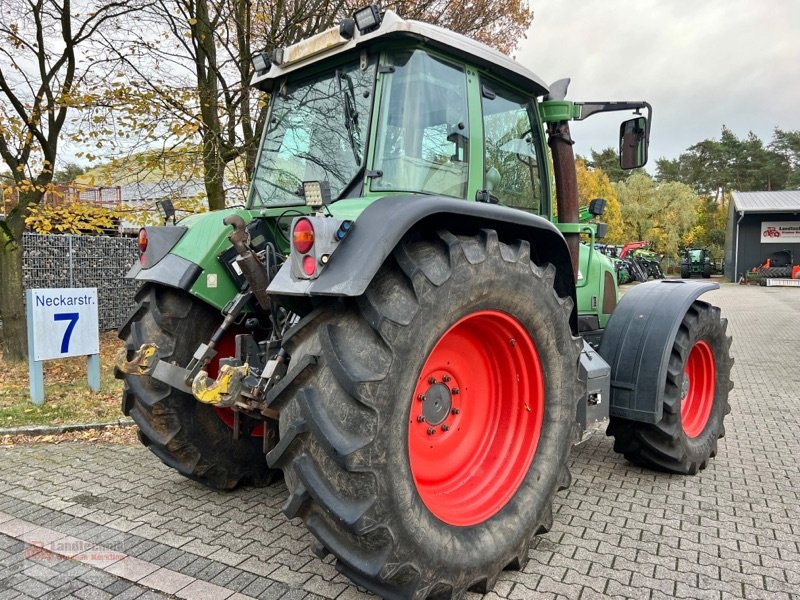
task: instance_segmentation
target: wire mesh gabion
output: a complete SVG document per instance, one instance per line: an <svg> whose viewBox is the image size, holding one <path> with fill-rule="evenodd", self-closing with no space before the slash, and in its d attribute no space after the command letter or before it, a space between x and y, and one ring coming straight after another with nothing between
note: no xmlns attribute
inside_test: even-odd
<svg viewBox="0 0 800 600"><path fill-rule="evenodd" d="M25 233L23 237L23 280L25 288L41 288L96 287L98 291L99 326L102 331L115 329L122 325L135 305L133 298L138 286L134 280L124 278L138 256L136 238L86 235L45 235Z"/></svg>

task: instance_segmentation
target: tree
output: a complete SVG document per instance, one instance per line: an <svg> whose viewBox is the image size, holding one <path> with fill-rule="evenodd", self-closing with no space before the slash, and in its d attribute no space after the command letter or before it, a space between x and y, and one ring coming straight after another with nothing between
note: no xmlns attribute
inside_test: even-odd
<svg viewBox="0 0 800 600"><path fill-rule="evenodd" d="M614 183L626 180L633 172L644 172L642 168L630 170L621 169L618 151L611 147L607 147L599 152L591 149L591 160L585 161L590 168L599 168L606 174L611 182Z"/></svg>
<svg viewBox="0 0 800 600"><path fill-rule="evenodd" d="M724 254L725 236L728 214L728 203L731 199L727 195L721 204L710 198L700 198L696 205L696 225L684 235L680 245L684 247L704 247L709 249L712 257L720 257Z"/></svg>
<svg viewBox="0 0 800 600"><path fill-rule="evenodd" d="M719 140L705 140L693 145L677 159L671 160L661 158L657 162L657 171L656 180L661 181L678 181L691 186L697 193L713 197L720 201L728 191L764 191L785 189L791 170L785 155L771 147L765 147L763 142L751 131L746 138L740 139L728 128L724 126Z"/></svg>
<svg viewBox="0 0 800 600"><path fill-rule="evenodd" d="M620 244L626 241L625 229L622 218L621 207L616 191L607 174L600 168L589 168L583 160L579 159L576 164L579 204L586 207L593 198L605 198L607 202L605 211L600 220L608 225L608 231L602 242L612 244Z"/></svg>
<svg viewBox="0 0 800 600"><path fill-rule="evenodd" d="M614 184L621 206L622 219L626 230L638 240L652 240L654 250L672 257L677 256L682 237L694 227L697 218L696 209L698 198L689 186L678 182L657 182L645 173L632 174L626 181Z"/></svg>
<svg viewBox="0 0 800 600"><path fill-rule="evenodd" d="M533 12L523 0L513 0L502 2L498 0L396 0L385 4L385 8L390 8L405 18L429 22L473 38L506 53L511 53L524 37L533 20ZM365 6L363 2L356 2L351 8Z"/></svg>
<svg viewBox="0 0 800 600"><path fill-rule="evenodd" d="M800 189L800 131L784 131L777 127L774 132L773 139L769 146L770 150L782 156L788 165L789 171L786 183L786 189Z"/></svg>
<svg viewBox="0 0 800 600"><path fill-rule="evenodd" d="M15 203L0 224L0 314L4 323L0 338L6 360L19 361L26 357L26 332L23 307L22 258L21 239L29 207L38 205L53 180L53 173L68 115L73 108L86 103L86 92L93 83L88 76L92 58L87 54L89 44L101 27L136 10L135 0L86 1L75 7L70 0L4 0L0 6L0 145L0 157L8 168L13 179Z"/></svg>
<svg viewBox="0 0 800 600"><path fill-rule="evenodd" d="M53 181L61 183L66 183L74 181L80 176L84 174L87 169L73 162L67 162L62 168L54 170Z"/></svg>

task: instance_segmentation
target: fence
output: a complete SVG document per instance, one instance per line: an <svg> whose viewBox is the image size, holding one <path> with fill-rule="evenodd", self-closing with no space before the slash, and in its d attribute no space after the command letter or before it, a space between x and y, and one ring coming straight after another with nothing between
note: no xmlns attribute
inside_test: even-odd
<svg viewBox="0 0 800 600"><path fill-rule="evenodd" d="M23 241L23 275L25 288L82 287L97 287L98 293L100 330L117 329L125 320L134 306L133 298L136 286L133 280L124 279L125 275L138 256L136 238L79 235L42 235L25 233Z"/></svg>

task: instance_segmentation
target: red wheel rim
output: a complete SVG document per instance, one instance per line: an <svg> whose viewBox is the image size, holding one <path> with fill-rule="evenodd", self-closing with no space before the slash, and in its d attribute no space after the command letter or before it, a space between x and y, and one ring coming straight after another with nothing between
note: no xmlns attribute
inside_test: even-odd
<svg viewBox="0 0 800 600"><path fill-rule="evenodd" d="M219 371L219 361L223 358L227 358L235 356L235 337L242 331L228 331L216 346L217 354L208 364L205 368L210 378L217 378ZM229 427L233 430L234 424L234 413L231 408L223 407L213 407L218 417ZM264 423L256 425L249 434L254 437L263 437L264 433Z"/></svg>
<svg viewBox="0 0 800 600"><path fill-rule="evenodd" d="M688 437L695 438L699 436L705 428L709 419L714 400L716 376L715 364L712 350L707 342L700 340L695 343L689 355L685 368L682 391L681 418L683 429Z"/></svg>
<svg viewBox="0 0 800 600"><path fill-rule="evenodd" d="M513 317L499 311L478 311L461 319L446 331L434 347L421 370L411 403L408 438L410 467L416 488L424 504L440 520L455 526L470 526L486 521L502 509L516 492L528 472L537 448L544 414L544 382L540 360L534 343L523 326Z"/></svg>

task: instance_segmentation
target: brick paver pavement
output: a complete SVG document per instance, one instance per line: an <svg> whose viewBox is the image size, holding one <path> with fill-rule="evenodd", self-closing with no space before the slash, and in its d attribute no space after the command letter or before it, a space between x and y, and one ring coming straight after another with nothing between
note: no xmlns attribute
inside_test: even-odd
<svg viewBox="0 0 800 600"><path fill-rule="evenodd" d="M734 337L734 389L719 456L697 477L659 474L632 466L612 451L612 440L599 433L572 453L573 487L557 495L553 530L535 541L525 571L504 573L488 598L715 598L800 598L800 370L800 289L727 286L705 296L722 307ZM0 598L157 598L165 594L185 598L336 598L342 600L372 597L336 573L331 558L321 562L309 550L310 536L299 521L288 521L279 510L287 493L283 485L225 493L212 492L174 473L143 448L74 444L19 446L0 450ZM107 554L73 553L74 561L34 554L29 544L37 541L57 547L60 539L108 550Z"/></svg>

